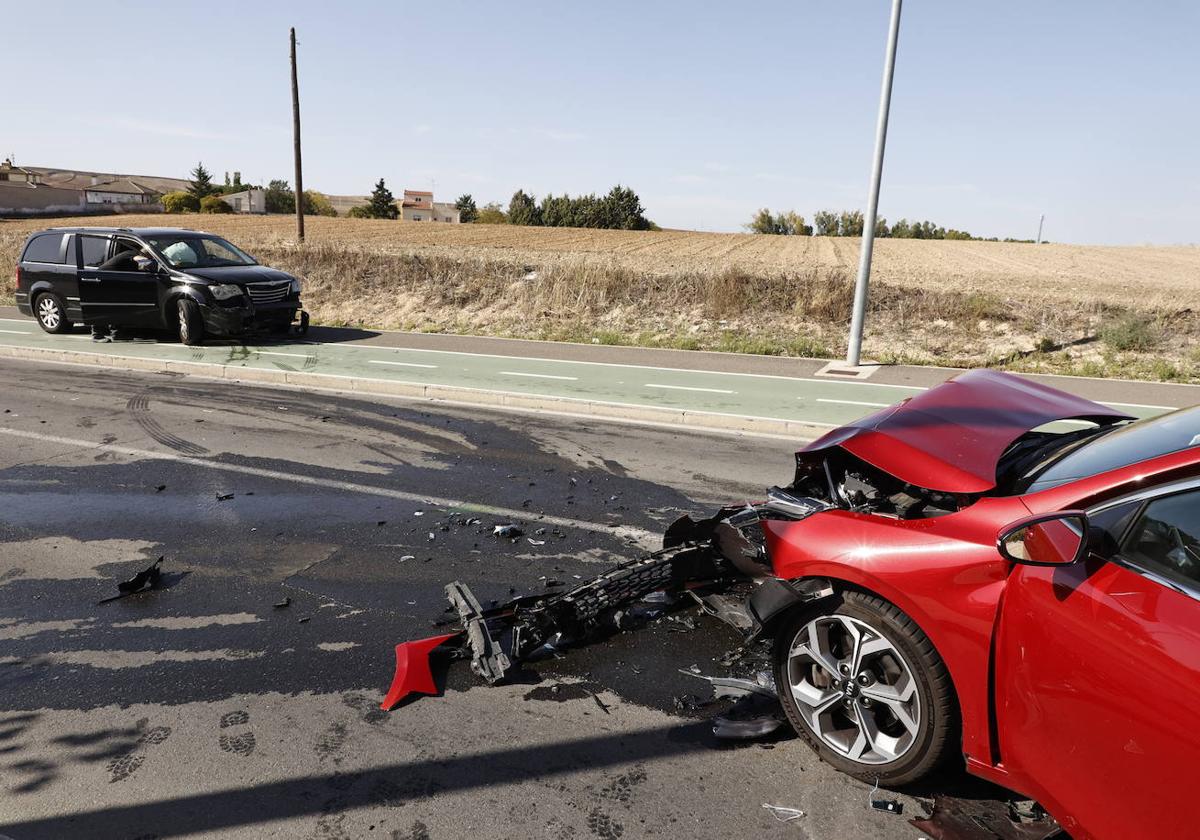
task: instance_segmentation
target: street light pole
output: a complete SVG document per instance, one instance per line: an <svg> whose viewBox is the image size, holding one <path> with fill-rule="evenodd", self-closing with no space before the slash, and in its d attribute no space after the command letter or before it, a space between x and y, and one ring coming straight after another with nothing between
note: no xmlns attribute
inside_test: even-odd
<svg viewBox="0 0 1200 840"><path fill-rule="evenodd" d="M290 28L290 53L293 120L295 177L295 199L298 242L303 243L305 238L304 225L303 190L300 123L300 106L299 102L295 28Z"/></svg>
<svg viewBox="0 0 1200 840"><path fill-rule="evenodd" d="M860 261L856 283L852 318L846 360L848 366L855 367L859 366L867 300L878 204L896 53L902 0L893 0L889 36L886 53L877 126L872 175L866 217L864 221Z"/></svg>

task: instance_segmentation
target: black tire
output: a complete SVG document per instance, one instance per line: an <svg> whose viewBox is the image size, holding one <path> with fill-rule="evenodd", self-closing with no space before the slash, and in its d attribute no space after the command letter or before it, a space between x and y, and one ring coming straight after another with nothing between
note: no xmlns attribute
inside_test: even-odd
<svg viewBox="0 0 1200 840"><path fill-rule="evenodd" d="M177 300L177 314L179 339L182 344L190 346L197 346L203 344L204 334L203 320L197 303L190 298L184 297Z"/></svg>
<svg viewBox="0 0 1200 840"><path fill-rule="evenodd" d="M891 786L903 786L930 774L952 756L960 753L961 731L957 699L945 664L928 638L912 619L894 605L874 595L854 590L848 590L799 609L786 619L775 640L774 656L775 676L781 703L793 728L828 764L860 780ZM902 655L916 685L921 714L910 746L892 762L867 764L833 750L809 724L789 686L789 653L798 636L810 622L828 616L845 616L865 624ZM881 709L871 714L889 714ZM859 695L858 703L869 703ZM830 714L843 714L841 708Z"/></svg>
<svg viewBox="0 0 1200 840"><path fill-rule="evenodd" d="M38 295L33 302L33 310L40 327L47 333L58 334L70 331L73 327L73 323L67 319L65 307L60 297L53 293L47 292Z"/></svg>

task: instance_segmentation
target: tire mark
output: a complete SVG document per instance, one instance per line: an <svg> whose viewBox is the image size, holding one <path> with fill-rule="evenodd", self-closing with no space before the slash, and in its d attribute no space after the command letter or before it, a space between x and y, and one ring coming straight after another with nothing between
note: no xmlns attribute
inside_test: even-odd
<svg viewBox="0 0 1200 840"><path fill-rule="evenodd" d="M168 431L150 414L148 396L143 392L130 398L127 403L126 408L140 428L155 441L174 450L186 455L197 456L209 454L209 449L186 440Z"/></svg>

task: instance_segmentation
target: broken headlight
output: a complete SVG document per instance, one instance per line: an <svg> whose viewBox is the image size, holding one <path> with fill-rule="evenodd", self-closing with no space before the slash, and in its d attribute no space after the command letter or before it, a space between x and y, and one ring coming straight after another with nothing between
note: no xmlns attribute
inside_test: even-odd
<svg viewBox="0 0 1200 840"><path fill-rule="evenodd" d="M238 296L242 294L242 288L233 284L222 284L210 286L209 290L216 300L227 300Z"/></svg>

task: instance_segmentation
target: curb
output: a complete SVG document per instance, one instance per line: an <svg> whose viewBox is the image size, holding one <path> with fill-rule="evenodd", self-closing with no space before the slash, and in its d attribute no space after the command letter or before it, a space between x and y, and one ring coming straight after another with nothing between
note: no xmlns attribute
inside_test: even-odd
<svg viewBox="0 0 1200 840"><path fill-rule="evenodd" d="M230 366L208 362L174 361L69 350L0 346L0 357L55 363L87 365L116 370L192 375L229 381L338 391L517 410L560 412L633 422L672 425L701 430L742 433L810 440L828 431L832 427L789 420L607 402L568 397L550 397L503 391L338 375Z"/></svg>

